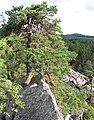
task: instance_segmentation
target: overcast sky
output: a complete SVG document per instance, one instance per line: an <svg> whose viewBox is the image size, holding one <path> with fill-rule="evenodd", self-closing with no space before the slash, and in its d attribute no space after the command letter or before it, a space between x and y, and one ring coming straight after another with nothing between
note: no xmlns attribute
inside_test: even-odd
<svg viewBox="0 0 94 120"><path fill-rule="evenodd" d="M57 5L58 10L58 14L57 17L59 17L61 19L62 23L60 24L62 28L62 30L64 34L79 33L87 35L93 35L94 37L94 0L0 0L0 14L3 11L10 9L11 9L12 6L25 5L25 6L30 5L33 3L42 3L44 1L48 1L46 2L50 5Z"/></svg>

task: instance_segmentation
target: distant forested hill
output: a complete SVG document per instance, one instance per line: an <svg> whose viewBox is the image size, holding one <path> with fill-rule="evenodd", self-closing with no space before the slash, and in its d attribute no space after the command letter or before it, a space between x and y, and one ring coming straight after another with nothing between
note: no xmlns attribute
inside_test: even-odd
<svg viewBox="0 0 94 120"><path fill-rule="evenodd" d="M94 36L89 36L78 34L72 34L68 35L62 35L64 42L65 40L65 45L67 46L70 51L75 51L78 55L75 60L76 61L72 61L70 64L72 65L73 69L74 69L84 74L89 77L91 77L93 75L94 67Z"/></svg>
<svg viewBox="0 0 94 120"><path fill-rule="evenodd" d="M76 33L72 34L62 35L63 37L68 38L74 38L72 39L76 38L87 39L94 39L94 36L84 35Z"/></svg>

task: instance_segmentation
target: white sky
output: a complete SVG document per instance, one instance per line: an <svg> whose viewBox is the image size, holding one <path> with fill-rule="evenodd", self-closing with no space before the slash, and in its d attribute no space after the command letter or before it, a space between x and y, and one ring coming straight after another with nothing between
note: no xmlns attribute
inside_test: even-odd
<svg viewBox="0 0 94 120"><path fill-rule="evenodd" d="M46 2L50 5L57 5L58 10L58 14L57 17L59 17L61 19L62 23L60 24L62 28L62 30L64 34L79 33L87 35L93 35L94 37L94 29L93 31L94 27L94 0L0 0L0 14L3 11L10 9L11 9L12 6L25 5L25 6L30 5L33 3L42 3L44 1L48 1Z"/></svg>

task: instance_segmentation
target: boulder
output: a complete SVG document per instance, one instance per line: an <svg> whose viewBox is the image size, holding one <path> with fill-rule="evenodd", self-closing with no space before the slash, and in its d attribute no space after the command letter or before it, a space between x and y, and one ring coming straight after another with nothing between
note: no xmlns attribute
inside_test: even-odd
<svg viewBox="0 0 94 120"><path fill-rule="evenodd" d="M41 80L41 83L37 85L38 84L28 85L25 87L24 88L21 92L23 96L23 101L24 101L26 105L24 109L19 108L21 107L16 106L14 107L18 109L18 112L16 113L12 111L11 112L10 106L7 111L8 113L9 111L10 117L7 116L6 118L1 116L0 120L64 120L62 115L59 111L59 109L56 103L55 98L53 94L50 89L49 85L43 80Z"/></svg>
<svg viewBox="0 0 94 120"><path fill-rule="evenodd" d="M69 74L64 77L66 81L67 81L69 85L73 87L75 91L82 89L84 89L85 85L89 85L88 86L90 90L90 86L89 83L90 85L89 80L90 82L89 78L84 75L82 75L82 74L71 69L70 72L70 74Z"/></svg>

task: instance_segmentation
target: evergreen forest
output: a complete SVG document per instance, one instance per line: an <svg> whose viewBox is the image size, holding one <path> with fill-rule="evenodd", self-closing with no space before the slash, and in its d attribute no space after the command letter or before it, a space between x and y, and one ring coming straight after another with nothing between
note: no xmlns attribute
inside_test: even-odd
<svg viewBox="0 0 94 120"><path fill-rule="evenodd" d="M89 35L87 39L85 36L82 38L73 36L69 37L67 37L65 36L63 40L64 40L66 45L68 48L68 50L73 51L77 53L77 56L75 60L71 61L72 68L77 71L78 71L83 74L90 78L94 75L93 73L94 71L94 38L90 37L89 39Z"/></svg>

